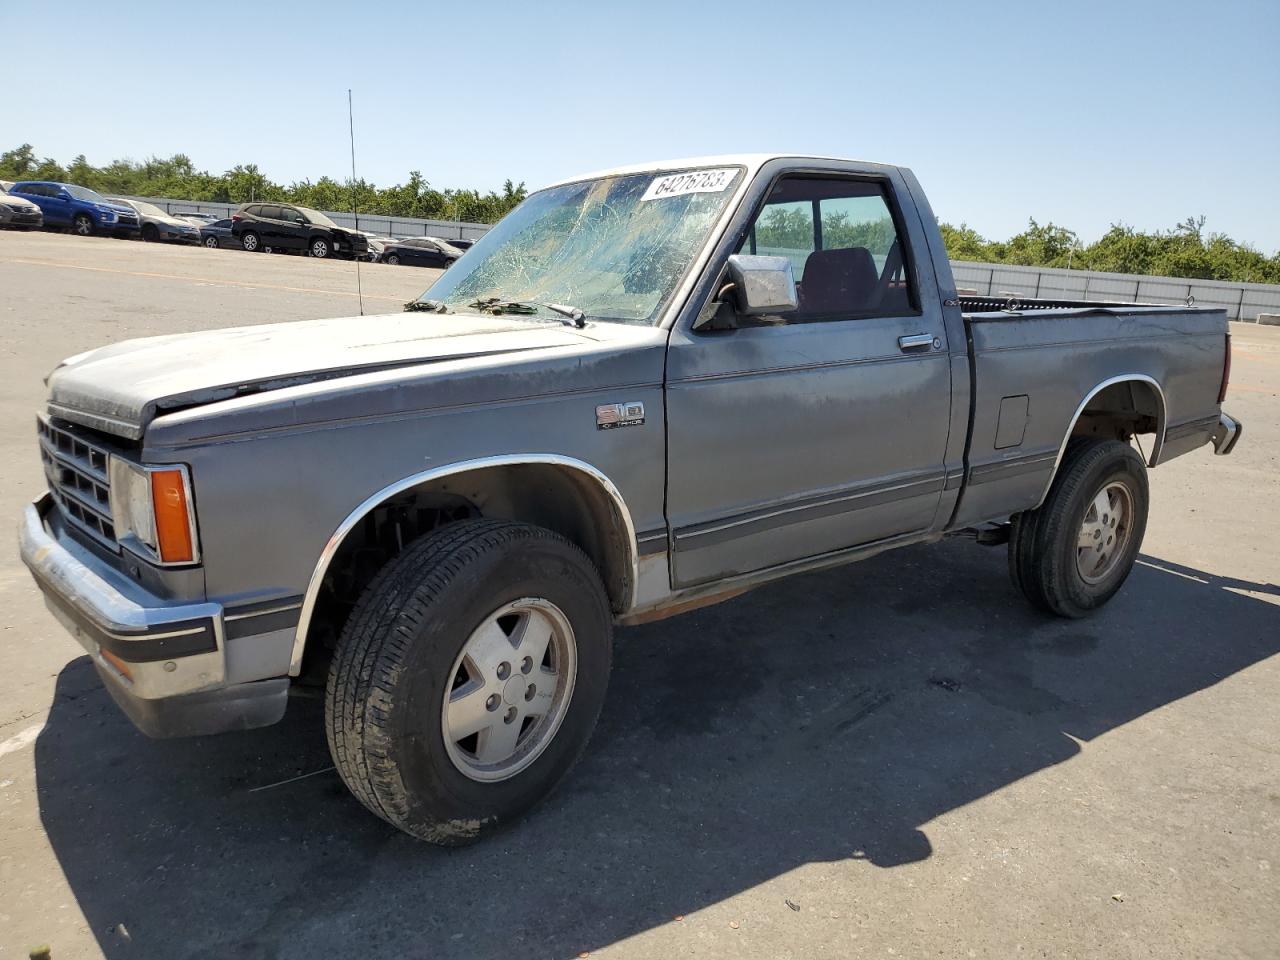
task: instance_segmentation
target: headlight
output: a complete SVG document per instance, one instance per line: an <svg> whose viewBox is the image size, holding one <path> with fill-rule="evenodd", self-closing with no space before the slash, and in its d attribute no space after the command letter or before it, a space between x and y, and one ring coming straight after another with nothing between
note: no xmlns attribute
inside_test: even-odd
<svg viewBox="0 0 1280 960"><path fill-rule="evenodd" d="M116 212L108 209L100 209L99 211L100 219L106 222L113 222L118 219Z"/></svg>
<svg viewBox="0 0 1280 960"><path fill-rule="evenodd" d="M183 465L139 466L112 456L109 463L111 509L117 536L120 540L162 564L192 563L199 559L189 475Z"/></svg>

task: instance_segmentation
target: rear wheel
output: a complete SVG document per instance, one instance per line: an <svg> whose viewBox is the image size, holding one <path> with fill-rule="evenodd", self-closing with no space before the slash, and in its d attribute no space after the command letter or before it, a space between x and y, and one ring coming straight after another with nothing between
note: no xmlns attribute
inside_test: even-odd
<svg viewBox="0 0 1280 960"><path fill-rule="evenodd" d="M72 223L72 228L74 233L81 236L89 236L93 234L94 230L93 220L87 213L79 213L74 216Z"/></svg>
<svg viewBox="0 0 1280 960"><path fill-rule="evenodd" d="M142 230L142 240L149 242L156 242L160 239L158 230L153 224L145 224Z"/></svg>
<svg viewBox="0 0 1280 960"><path fill-rule="evenodd" d="M1149 502L1145 463L1127 443L1091 438L1071 441L1046 500L1039 508L1014 516L1009 546L1009 563L1012 580L1035 606L1064 617L1079 618L1104 604L1118 591L1133 568L1145 531Z"/></svg>
<svg viewBox="0 0 1280 960"><path fill-rule="evenodd" d="M311 256L318 258L325 258L329 257L332 249L330 243L326 238L320 237L312 238L309 249Z"/></svg>
<svg viewBox="0 0 1280 960"><path fill-rule="evenodd" d="M581 550L553 532L527 524L479 519L450 524L421 538L383 569L359 600L339 638L326 687L326 733L337 770L356 797L373 812L414 837L447 845L466 843L519 816L552 791L584 750L604 700L611 657L611 612L598 572Z"/></svg>
<svg viewBox="0 0 1280 960"><path fill-rule="evenodd" d="M258 252L261 245L259 235L252 231L246 231L242 236L241 241L243 249L248 252Z"/></svg>

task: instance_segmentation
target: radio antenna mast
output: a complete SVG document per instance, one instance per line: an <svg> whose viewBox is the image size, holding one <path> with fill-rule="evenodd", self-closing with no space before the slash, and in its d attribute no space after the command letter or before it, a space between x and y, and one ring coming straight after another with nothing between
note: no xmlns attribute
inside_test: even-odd
<svg viewBox="0 0 1280 960"><path fill-rule="evenodd" d="M348 92L349 124L352 172L351 179L351 202L356 231L360 232L357 204L357 189L352 96L352 92L349 87ZM364 317L362 289L360 257L355 255L358 300L360 316Z"/></svg>

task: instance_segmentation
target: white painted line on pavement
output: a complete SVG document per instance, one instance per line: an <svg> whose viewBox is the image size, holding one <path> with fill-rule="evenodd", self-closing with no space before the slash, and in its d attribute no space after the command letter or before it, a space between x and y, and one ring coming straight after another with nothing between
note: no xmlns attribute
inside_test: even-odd
<svg viewBox="0 0 1280 960"><path fill-rule="evenodd" d="M46 725L42 722L26 729L0 743L0 756L20 750L33 744Z"/></svg>

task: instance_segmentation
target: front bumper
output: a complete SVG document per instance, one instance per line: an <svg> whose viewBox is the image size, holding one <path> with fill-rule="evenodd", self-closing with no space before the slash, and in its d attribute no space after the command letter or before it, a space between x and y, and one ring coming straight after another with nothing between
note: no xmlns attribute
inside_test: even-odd
<svg viewBox="0 0 1280 960"><path fill-rule="evenodd" d="M1219 415L1219 421L1213 432L1211 439L1213 444L1215 455L1230 455L1243 433L1243 425L1239 422L1224 412Z"/></svg>
<svg viewBox="0 0 1280 960"><path fill-rule="evenodd" d="M31 211L24 209L16 209L0 203L0 225L15 227L41 227L43 223L43 216L40 210Z"/></svg>
<svg viewBox="0 0 1280 960"><path fill-rule="evenodd" d="M170 603L150 594L118 572L107 567L68 537L53 534L44 519L54 505L48 492L25 508L19 532L20 555L42 591L47 607L90 655L113 698L143 732L155 737L194 735L267 725L280 719L287 703L288 677L227 684L227 628L221 603Z"/></svg>
<svg viewBox="0 0 1280 960"><path fill-rule="evenodd" d="M160 228L160 236L162 240L174 242L198 244L202 242L200 232L197 230L193 232L185 231L174 228Z"/></svg>

